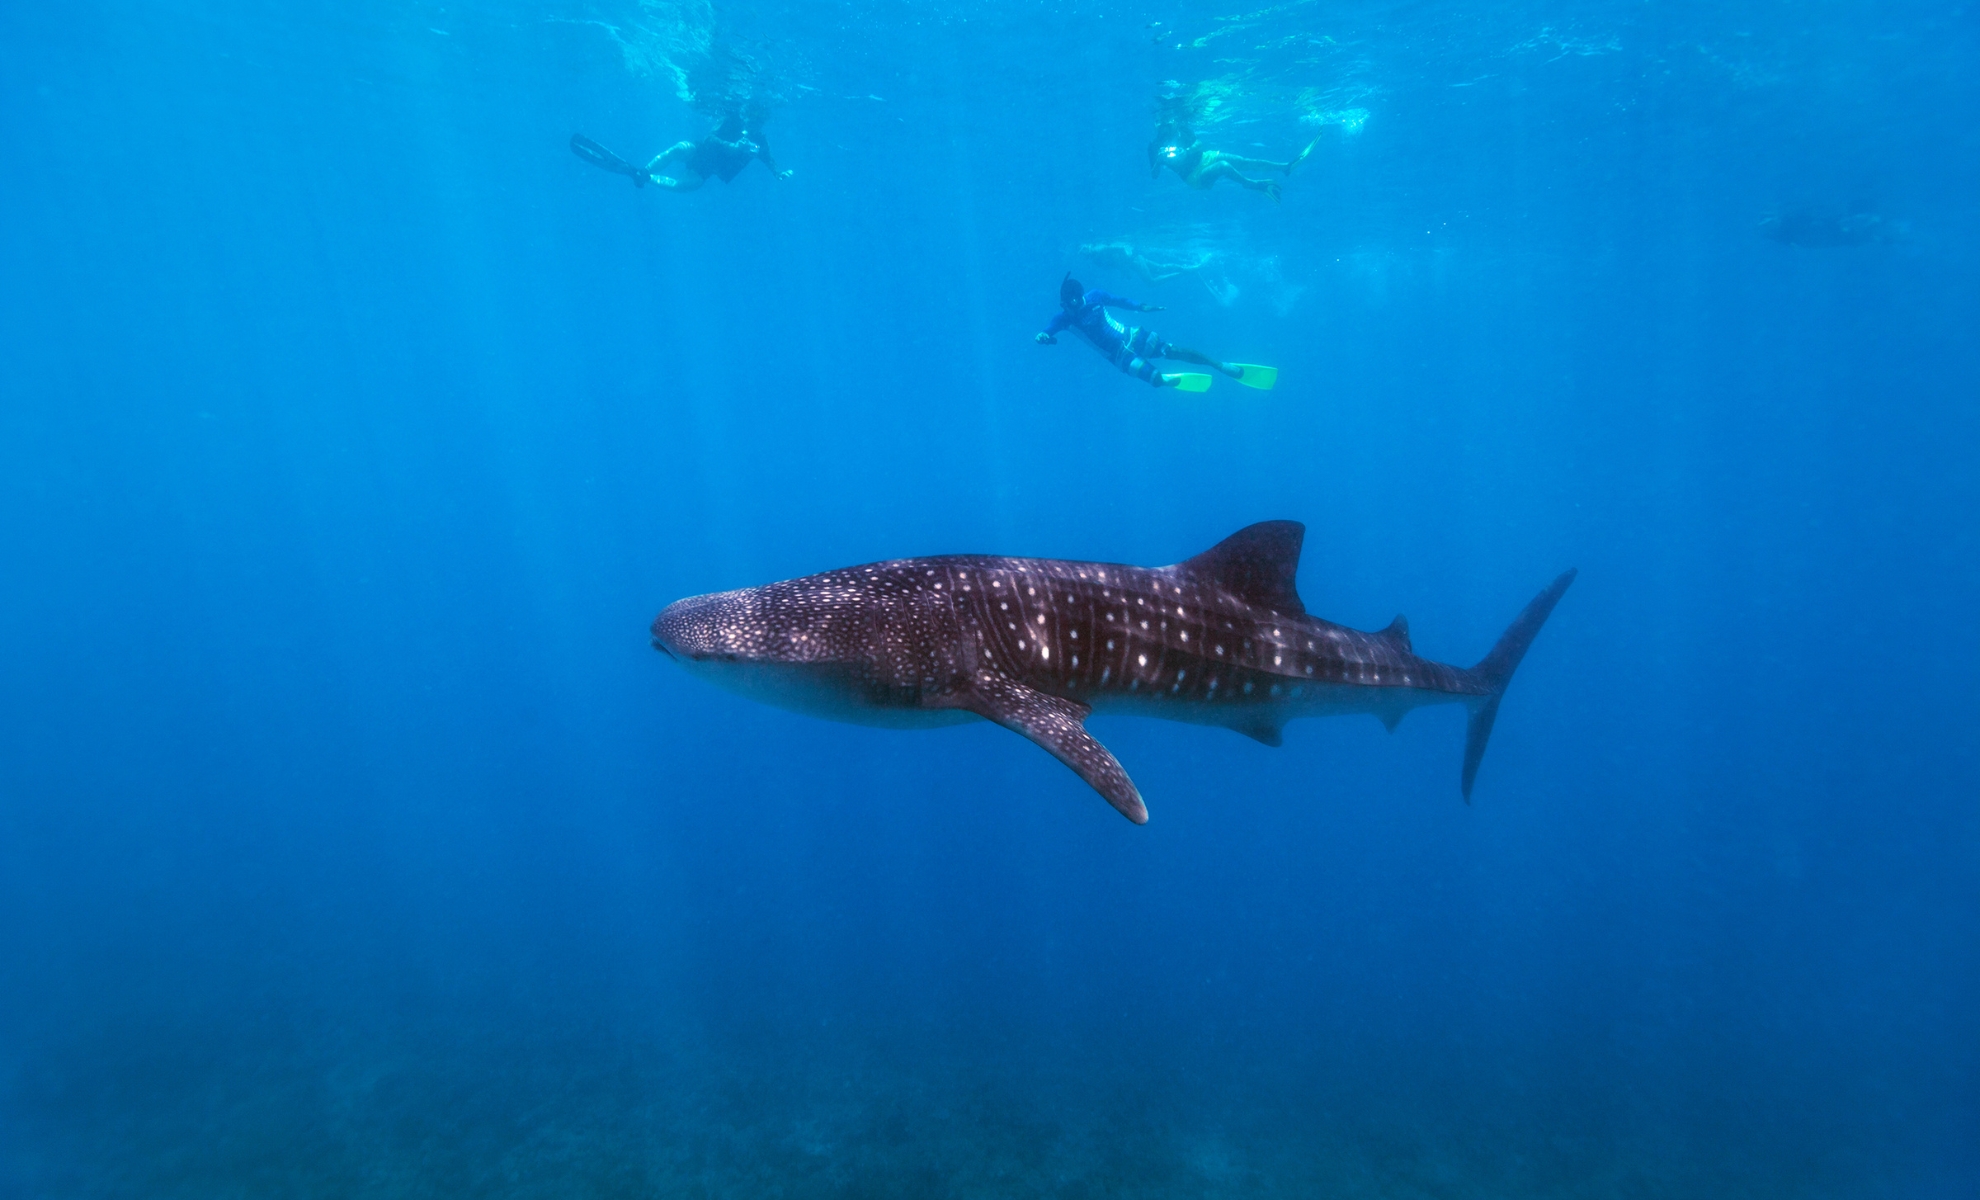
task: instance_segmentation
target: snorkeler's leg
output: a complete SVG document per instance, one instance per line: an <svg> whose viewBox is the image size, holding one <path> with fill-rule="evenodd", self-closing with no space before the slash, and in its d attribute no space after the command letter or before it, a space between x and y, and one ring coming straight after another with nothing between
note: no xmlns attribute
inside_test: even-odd
<svg viewBox="0 0 1980 1200"><path fill-rule="evenodd" d="M698 189L706 180L693 170L682 170L672 174L660 174L661 169L674 162L689 158L696 148L696 142L682 141L659 153L645 165L644 170L656 186L675 191L690 191Z"/></svg>
<svg viewBox="0 0 1980 1200"><path fill-rule="evenodd" d="M1233 179L1247 189L1264 192L1276 201L1280 200L1282 193L1281 185L1277 181L1266 179L1253 179L1233 173Z"/></svg>
<svg viewBox="0 0 1980 1200"><path fill-rule="evenodd" d="M1288 172L1297 163L1297 159L1283 162L1223 154L1219 161L1234 168L1260 170L1274 170Z"/></svg>
<svg viewBox="0 0 1980 1200"><path fill-rule="evenodd" d="M1219 361L1192 349L1169 344L1164 346L1161 351L1162 356L1171 359L1210 367L1232 378L1241 378L1243 372L1240 366Z"/></svg>
<svg viewBox="0 0 1980 1200"><path fill-rule="evenodd" d="M1144 331L1138 328L1130 328L1124 341L1116 347L1112 356L1112 364L1122 372L1158 387L1163 386L1163 381L1152 360L1160 355L1146 347L1147 337Z"/></svg>
<svg viewBox="0 0 1980 1200"><path fill-rule="evenodd" d="M1239 172L1227 157L1221 157L1216 161L1209 164L1201 171L1194 182L1197 187L1207 189L1213 186L1218 180L1227 178L1247 189L1264 192L1276 200L1280 199L1281 189L1277 181L1249 178ZM1280 164L1269 164L1275 167Z"/></svg>
<svg viewBox="0 0 1980 1200"><path fill-rule="evenodd" d="M664 175L660 173L675 162L685 163L695 152L697 144L691 141L680 141L654 156L646 165L645 170L657 184L672 190L692 190L700 185L699 179L692 183L686 181L698 173L690 171L670 171Z"/></svg>
<svg viewBox="0 0 1980 1200"><path fill-rule="evenodd" d="M690 141L680 141L654 156L645 168L650 172L656 172L674 160L692 155L697 143Z"/></svg>
<svg viewBox="0 0 1980 1200"><path fill-rule="evenodd" d="M1170 345L1163 348L1164 357L1208 366L1254 389L1271 390L1275 387L1279 372L1277 368L1265 365L1217 361L1190 349Z"/></svg>

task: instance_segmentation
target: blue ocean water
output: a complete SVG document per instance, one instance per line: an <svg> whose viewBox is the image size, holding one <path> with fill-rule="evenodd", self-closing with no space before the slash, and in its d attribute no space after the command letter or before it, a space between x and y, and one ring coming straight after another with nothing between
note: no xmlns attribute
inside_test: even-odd
<svg viewBox="0 0 1980 1200"><path fill-rule="evenodd" d="M1979 419L1980 13L1969 2L1196 4L422 0L78 0L0 10L0 1194L25 1197L722 1196L1972 1197L1980 1193ZM905 733L815 721L709 689L648 648L646 624L671 599L888 557L966 551L1168 564L1268 517L1307 522L1300 590L1314 613L1365 629L1407 612L1420 653L1468 664L1558 570L1582 572L1518 674L1469 807L1458 798L1461 713L1295 723L1277 750L1215 728L1096 717L1154 814L1136 829L1036 747L989 724ZM1167 309L1149 321L1178 342L1283 370L1276 391L1152 392L1073 341L1034 344L1063 274ZM566 149L576 131L639 161L752 103L780 165L676 195L595 169ZM1208 145L1272 159L1315 145L1282 197L1150 177L1145 153L1162 95L1187 99Z"/></svg>

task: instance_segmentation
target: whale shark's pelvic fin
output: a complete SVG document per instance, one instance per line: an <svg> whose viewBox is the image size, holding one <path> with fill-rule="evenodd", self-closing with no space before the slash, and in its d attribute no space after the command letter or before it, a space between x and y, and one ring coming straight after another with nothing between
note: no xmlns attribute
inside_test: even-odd
<svg viewBox="0 0 1980 1200"><path fill-rule="evenodd" d="M1569 569L1532 600L1502 635L1490 653L1470 670L1475 679L1489 690L1474 707L1469 720L1461 781L1464 798L1469 802L1476 774L1495 722L1499 705L1510 679L1535 637L1564 593L1576 578L1577 570Z"/></svg>
<svg viewBox="0 0 1980 1200"><path fill-rule="evenodd" d="M1244 718L1244 723L1231 725L1230 728L1269 747L1279 747L1283 745L1283 724L1263 713L1253 713Z"/></svg>
<svg viewBox="0 0 1980 1200"><path fill-rule="evenodd" d="M1248 526L1173 569L1201 585L1218 586L1244 601L1289 616L1304 616L1306 611L1296 591L1296 577L1305 526L1293 521L1267 521Z"/></svg>
<svg viewBox="0 0 1980 1200"><path fill-rule="evenodd" d="M1039 744L1068 766L1133 823L1146 824L1149 815L1137 789L1116 758L1083 728L1083 720L1092 710L1085 704L1041 692L994 672L980 671L968 690L955 696L953 704L982 716Z"/></svg>

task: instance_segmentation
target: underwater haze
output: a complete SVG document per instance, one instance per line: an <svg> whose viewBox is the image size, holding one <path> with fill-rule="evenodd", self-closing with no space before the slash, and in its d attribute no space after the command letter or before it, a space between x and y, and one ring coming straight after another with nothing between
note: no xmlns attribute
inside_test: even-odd
<svg viewBox="0 0 1980 1200"><path fill-rule="evenodd" d="M1792 1197L1972 1200L1980 1181L1980 10L1967 0L1211 3L606 0L77 0L0 5L0 1197L77 1197ZM1581 571L1513 681L1469 806L1459 794L1463 712L1294 722L1278 749L1218 728L1100 714L1091 727L1135 777L1153 819L1136 828L1039 748L988 723L911 732L819 721L712 688L649 646L648 623L671 600L881 559L958 552L1173 564L1267 518L1307 524L1298 589L1315 615L1371 631L1406 612L1419 654L1468 666L1549 579ZM1064 277L1166 310L1140 321L1182 345L1281 370L1277 388L1151 389L1070 336L1038 345ZM573 133L637 164L745 109L788 179L759 163L693 191L641 185L571 151ZM1163 119L1227 154L1290 162L1280 196L1150 170Z"/></svg>

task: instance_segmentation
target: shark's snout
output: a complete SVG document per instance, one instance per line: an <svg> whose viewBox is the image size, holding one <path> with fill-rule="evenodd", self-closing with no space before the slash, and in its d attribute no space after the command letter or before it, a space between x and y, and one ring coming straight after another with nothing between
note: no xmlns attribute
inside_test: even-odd
<svg viewBox="0 0 1980 1200"><path fill-rule="evenodd" d="M670 604L655 618L650 630L652 645L659 650L680 662L734 661L745 648L741 643L744 625L741 619L746 606L741 594L732 592L689 597Z"/></svg>

